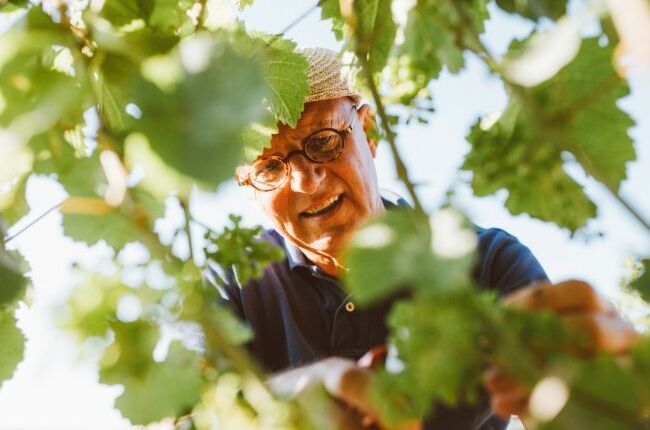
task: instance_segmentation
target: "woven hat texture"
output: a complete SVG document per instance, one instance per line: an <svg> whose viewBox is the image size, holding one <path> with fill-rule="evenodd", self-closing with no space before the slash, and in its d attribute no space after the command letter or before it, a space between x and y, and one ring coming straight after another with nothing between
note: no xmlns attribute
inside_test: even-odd
<svg viewBox="0 0 650 430"><path fill-rule="evenodd" d="M305 48L300 51L307 58L309 65L308 78L310 89L309 94L305 100L305 103L309 102L332 99L342 97L359 95L355 91L351 90L348 80L342 74L342 64L337 57L334 51L324 48Z"/></svg>

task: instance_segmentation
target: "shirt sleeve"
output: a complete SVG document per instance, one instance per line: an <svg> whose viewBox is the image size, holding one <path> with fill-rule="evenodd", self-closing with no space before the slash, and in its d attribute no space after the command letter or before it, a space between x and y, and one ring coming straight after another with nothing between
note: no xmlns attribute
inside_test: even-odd
<svg viewBox="0 0 650 430"><path fill-rule="evenodd" d="M479 242L479 260L474 274L481 289L487 289L497 291L502 297L520 288L535 282L549 282L549 279L541 265L529 249L516 238L503 230L497 229L482 229L478 228Z"/></svg>
<svg viewBox="0 0 650 430"><path fill-rule="evenodd" d="M218 302L223 305L231 309L240 320L245 320L242 301L241 290L234 274L233 270L224 268L213 261L207 260L205 268L203 272L203 277L204 283L208 286L216 289L219 293Z"/></svg>

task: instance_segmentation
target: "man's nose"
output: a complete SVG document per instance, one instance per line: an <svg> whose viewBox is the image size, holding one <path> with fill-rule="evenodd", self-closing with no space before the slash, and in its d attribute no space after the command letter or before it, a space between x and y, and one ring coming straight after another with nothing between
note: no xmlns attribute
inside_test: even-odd
<svg viewBox="0 0 650 430"><path fill-rule="evenodd" d="M292 191L307 194L311 194L317 191L325 175L325 171L322 165L317 163L312 162L302 154L299 154L291 158L289 162L291 167L290 180L290 184Z"/></svg>

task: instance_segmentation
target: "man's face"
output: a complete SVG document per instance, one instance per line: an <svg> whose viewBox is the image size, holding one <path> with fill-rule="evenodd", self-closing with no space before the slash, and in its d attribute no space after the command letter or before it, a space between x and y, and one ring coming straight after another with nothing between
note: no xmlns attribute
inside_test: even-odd
<svg viewBox="0 0 650 430"><path fill-rule="evenodd" d="M364 220L383 211L373 159L375 151L374 143L368 141L363 126L367 108L363 107L358 111L353 108L354 103L349 97L330 100L307 103L295 130L284 125L279 128L279 133L273 136L270 148L265 149L260 158L276 155L284 157L292 151L302 149L302 140L319 129L328 128L343 130L352 124L352 132L345 137L343 151L337 159L321 164L311 162L303 153L289 157L290 172L285 182L276 189L263 192L249 186L256 204L272 221L276 230L287 239L302 249L331 256L337 256L349 233Z"/></svg>

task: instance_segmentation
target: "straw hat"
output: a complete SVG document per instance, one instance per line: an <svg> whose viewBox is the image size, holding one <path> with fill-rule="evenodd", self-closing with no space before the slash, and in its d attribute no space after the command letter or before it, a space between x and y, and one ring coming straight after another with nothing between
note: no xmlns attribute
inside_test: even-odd
<svg viewBox="0 0 650 430"><path fill-rule="evenodd" d="M334 51L324 48L305 48L300 51L307 59L309 63L308 78L310 88L309 93L304 103L331 99L348 96L359 96L358 93L350 89L350 84L342 72L343 66L337 57Z"/></svg>

